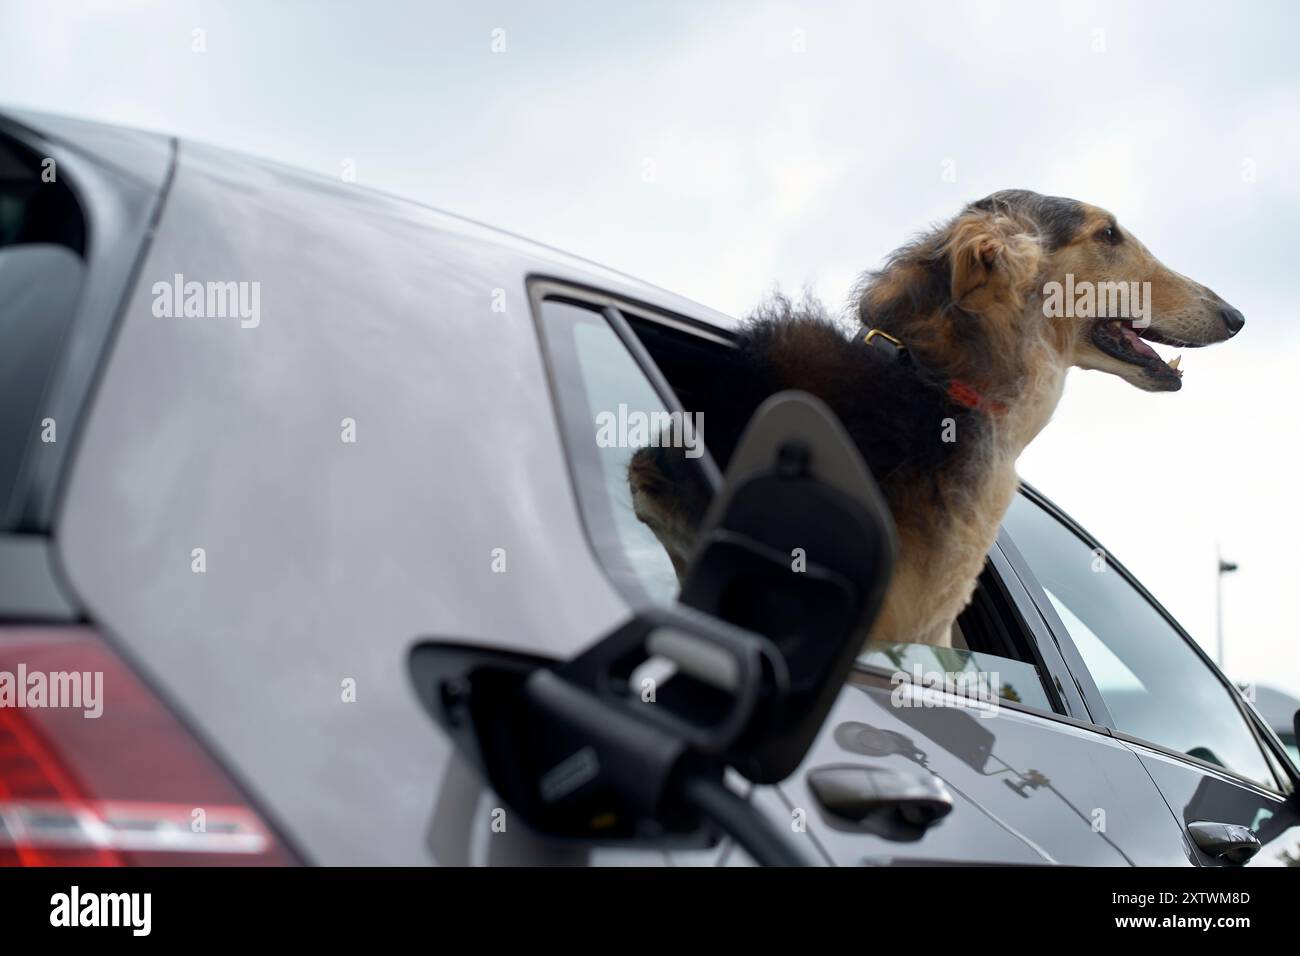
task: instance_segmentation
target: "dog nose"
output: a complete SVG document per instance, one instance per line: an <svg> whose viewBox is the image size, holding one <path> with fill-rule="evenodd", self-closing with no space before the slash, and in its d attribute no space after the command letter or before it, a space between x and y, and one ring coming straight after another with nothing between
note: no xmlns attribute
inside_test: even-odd
<svg viewBox="0 0 1300 956"><path fill-rule="evenodd" d="M1228 330L1230 336L1235 336L1245 324L1244 315L1238 310L1226 305L1220 310L1220 314Z"/></svg>

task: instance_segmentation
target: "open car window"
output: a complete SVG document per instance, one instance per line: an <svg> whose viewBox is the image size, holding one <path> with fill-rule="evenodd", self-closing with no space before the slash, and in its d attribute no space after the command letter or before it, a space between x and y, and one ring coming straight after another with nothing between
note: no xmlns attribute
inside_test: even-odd
<svg viewBox="0 0 1300 956"><path fill-rule="evenodd" d="M868 644L857 661L861 668L928 679L941 674L948 685L969 696L992 697L999 701L1047 712L1064 713L1031 635L999 582L997 572L989 566L981 577L976 595L953 629L951 648L939 648L920 643ZM703 440L719 467L725 469L734 448L719 442L719 430L710 430L711 410L727 406L727 392L736 386L729 378L733 373L727 357L730 346L728 336L629 316L629 324L684 407L703 411Z"/></svg>

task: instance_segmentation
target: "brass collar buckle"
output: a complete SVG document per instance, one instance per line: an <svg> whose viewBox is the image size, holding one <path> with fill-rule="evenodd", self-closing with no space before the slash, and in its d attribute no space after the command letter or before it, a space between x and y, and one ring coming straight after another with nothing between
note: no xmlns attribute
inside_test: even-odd
<svg viewBox="0 0 1300 956"><path fill-rule="evenodd" d="M880 329L872 328L866 334L864 340L864 344L871 345L876 337L882 338L893 344L899 351L907 349L902 341L896 337Z"/></svg>

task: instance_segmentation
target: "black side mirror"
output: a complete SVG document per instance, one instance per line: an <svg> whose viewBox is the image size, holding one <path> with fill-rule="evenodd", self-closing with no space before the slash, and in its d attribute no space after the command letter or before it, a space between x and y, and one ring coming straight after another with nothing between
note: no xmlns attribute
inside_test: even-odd
<svg viewBox="0 0 1300 956"><path fill-rule="evenodd" d="M708 515L677 606L643 610L574 659L563 662L441 640L420 641L411 651L409 666L417 693L429 713L478 767L504 802L541 833L590 841L652 841L694 846L729 831L762 863L795 863L801 860L751 807L721 784L727 766L760 784L784 779L802 759L835 698L884 597L896 552L892 522L865 464L831 411L810 395L783 392L764 403L748 426ZM641 675L655 667L668 673L646 687Z"/></svg>

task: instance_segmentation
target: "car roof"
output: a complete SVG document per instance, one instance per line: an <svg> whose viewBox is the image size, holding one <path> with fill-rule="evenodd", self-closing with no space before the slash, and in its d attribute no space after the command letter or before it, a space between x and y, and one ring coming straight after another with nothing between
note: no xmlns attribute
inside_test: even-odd
<svg viewBox="0 0 1300 956"><path fill-rule="evenodd" d="M417 207L427 212L422 221L428 227L455 234L467 243L510 251L539 263L551 263L569 282L580 276L600 291L616 293L628 299L680 314L720 329L733 329L738 321L733 317L658 286L593 261L528 238L411 199L366 186L342 182L292 165L187 138L31 110L0 107L0 116L43 135L64 141L124 169L137 168L146 151L165 141L176 142L182 161L187 153L202 153L207 161L221 161L271 170L278 177L347 189L355 201L376 211L398 205Z"/></svg>

